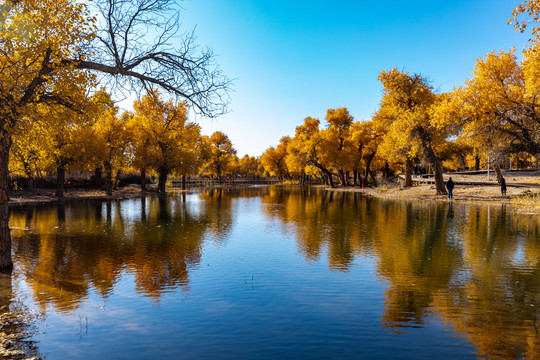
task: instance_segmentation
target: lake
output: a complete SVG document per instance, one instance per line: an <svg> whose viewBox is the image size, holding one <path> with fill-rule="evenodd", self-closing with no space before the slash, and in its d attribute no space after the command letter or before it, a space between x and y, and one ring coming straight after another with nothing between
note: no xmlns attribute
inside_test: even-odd
<svg viewBox="0 0 540 360"><path fill-rule="evenodd" d="M36 356L48 359L319 359L475 359L482 357L513 359L540 359L540 218L519 215L500 204L474 204L435 202L409 202L374 199L358 193L327 192L311 188L268 186L237 189L224 189L115 201L82 201L11 208L11 220L15 269L12 276L0 275L0 313L16 318L13 324L3 326L0 332L27 334L12 347L25 352L19 356Z"/></svg>

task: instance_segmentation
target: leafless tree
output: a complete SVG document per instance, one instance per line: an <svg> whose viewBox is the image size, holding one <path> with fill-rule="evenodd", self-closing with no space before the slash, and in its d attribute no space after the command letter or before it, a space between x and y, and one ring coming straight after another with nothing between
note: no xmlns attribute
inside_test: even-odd
<svg viewBox="0 0 540 360"><path fill-rule="evenodd" d="M96 0L92 9L98 15L97 22L98 28L93 38L86 46L86 54L76 59L65 59L69 63L73 63L79 68L97 71L103 80L113 80L112 86L121 91L144 90L145 92L153 88L160 88L188 102L194 110L205 116L214 117L223 114L226 110L231 82L215 63L212 50L199 48L193 31L183 32L180 28L180 8L174 0Z"/></svg>

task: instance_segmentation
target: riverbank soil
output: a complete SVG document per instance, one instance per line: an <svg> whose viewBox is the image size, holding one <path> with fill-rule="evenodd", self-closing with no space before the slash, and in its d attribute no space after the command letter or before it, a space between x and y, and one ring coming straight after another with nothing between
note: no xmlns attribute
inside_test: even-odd
<svg viewBox="0 0 540 360"><path fill-rule="evenodd" d="M43 203L54 202L64 200L70 201L71 200L87 199L89 200L122 199L140 197L142 194L139 185L129 185L114 191L112 196L108 196L105 191L96 189L76 188L66 188L63 198L57 198L55 195L55 189L37 189L33 192L19 191L10 192L9 197L10 195L9 205L11 206Z"/></svg>
<svg viewBox="0 0 540 360"><path fill-rule="evenodd" d="M500 187L496 181L495 174L491 172L489 180L486 174L444 174L445 181L451 176L456 183L453 201L458 202L494 202L512 204L521 213L540 215L540 170L536 171L521 171L503 172L507 186L507 194L502 197ZM408 188L403 188L401 183L381 182L375 187L362 188L350 186L350 187L324 188L334 191L359 192L375 197L388 199L420 201L430 200L437 201L448 201L447 196L443 195L437 195L433 184L421 184ZM105 191L93 189L73 188L67 188L63 200L94 199L98 200L135 198L142 196L139 185L130 185L114 191L113 196L107 196ZM55 202L60 200L55 196L55 189L37 189L33 193L21 191L11 192L9 206ZM470 185L466 182L482 182L482 185ZM170 192L181 191L177 188L169 188ZM147 193L153 193L152 189Z"/></svg>
<svg viewBox="0 0 540 360"><path fill-rule="evenodd" d="M540 214L540 171L532 172L517 172L503 173L507 186L507 192L505 196L501 196L501 190L495 178L495 174L491 172L489 182L486 174L465 175L449 174L443 175L446 182L450 176L456 184L453 193L453 202L489 202L506 203L514 206L518 212L529 214ZM434 184L421 184L403 189L402 184L385 182L376 187L363 188L353 187L336 188L335 191L346 191L361 192L374 197L399 200L428 201L448 201L447 195L436 195ZM470 185L466 182L482 182L482 185Z"/></svg>

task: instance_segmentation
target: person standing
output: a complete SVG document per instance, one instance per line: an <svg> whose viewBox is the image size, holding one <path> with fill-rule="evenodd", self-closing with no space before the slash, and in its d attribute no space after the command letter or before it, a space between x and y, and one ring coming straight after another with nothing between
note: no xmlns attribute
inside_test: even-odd
<svg viewBox="0 0 540 360"><path fill-rule="evenodd" d="M448 181L446 182L446 186L448 194L448 198L449 200L453 199L453 193L454 185L455 185L451 177L450 177Z"/></svg>
<svg viewBox="0 0 540 360"><path fill-rule="evenodd" d="M506 184L504 177L501 176L499 182L501 189L501 195L504 196L505 196L507 191Z"/></svg>

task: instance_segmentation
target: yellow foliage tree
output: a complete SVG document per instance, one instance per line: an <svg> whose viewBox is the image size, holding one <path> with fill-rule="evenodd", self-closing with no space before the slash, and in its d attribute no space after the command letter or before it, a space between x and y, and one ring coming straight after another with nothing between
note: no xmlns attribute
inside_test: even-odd
<svg viewBox="0 0 540 360"><path fill-rule="evenodd" d="M339 176L342 186L348 185L347 174L353 167L355 151L351 143L350 132L350 128L353 122L353 118L349 113L346 107L337 109L328 109L326 119L329 125L327 129L321 131L320 134L323 146L321 154L321 160L335 170Z"/></svg>
<svg viewBox="0 0 540 360"><path fill-rule="evenodd" d="M355 177L355 185L363 164L364 174L364 178L371 177L371 181L375 182L375 178L371 169L371 165L377 153L383 134L384 127L378 128L378 124L371 120L369 121L357 121L352 124L350 131L351 143L353 151L353 158Z"/></svg>
<svg viewBox="0 0 540 360"><path fill-rule="evenodd" d="M537 45L540 43L540 1L536 0L528 0L520 3L512 12L512 18L508 19L508 24L513 24L516 30L522 33L526 31L530 24L534 24L531 29L531 37L529 40L532 46L531 50L534 52L538 51ZM524 17L526 18L520 21Z"/></svg>
<svg viewBox="0 0 540 360"><path fill-rule="evenodd" d="M285 179L290 177L286 161L287 151L288 145L292 139L288 136L280 138L280 144L276 147L270 147L263 153L261 157L261 161L262 165L267 173L271 176L276 176L280 182L285 180Z"/></svg>
<svg viewBox="0 0 540 360"><path fill-rule="evenodd" d="M238 159L238 174L243 177L248 178L259 178L262 174L261 167L262 167L260 158L253 157L246 154L241 158Z"/></svg>
<svg viewBox="0 0 540 360"><path fill-rule="evenodd" d="M504 52L486 54L486 59L478 59L474 71L474 77L466 81L464 86L455 90L452 99L442 112L453 117L461 129L462 136L470 138L479 147L488 152L495 165L495 169L500 177L500 166L503 156L524 152L536 157L540 156L540 127L536 113L540 110L538 98L540 91L537 81L537 68L540 68L540 58L534 52L525 52L525 58L521 63L517 61L514 51Z"/></svg>
<svg viewBox="0 0 540 360"><path fill-rule="evenodd" d="M295 128L295 136L291 142L289 154L291 157L289 161L297 164L296 166L304 165L305 173L314 171L313 167L323 174L325 180L331 187L335 187L330 169L329 157L326 151L330 147L328 144L328 137L323 136L322 132L319 128L320 120L312 117L306 117L303 124Z"/></svg>
<svg viewBox="0 0 540 360"><path fill-rule="evenodd" d="M134 103L134 113L130 119L130 129L134 139L132 143L134 157L134 163L142 169L141 174L144 179L146 168L153 168L158 174L158 189L159 193L165 193L167 177L174 172L184 175L196 172L199 166L197 153L200 139L200 126L187 120L187 104L183 102L164 101L157 92L151 92Z"/></svg>
<svg viewBox="0 0 540 360"><path fill-rule="evenodd" d="M208 167L210 174L217 176L219 183L222 183L222 177L229 169L232 164L233 157L236 155L236 151L227 135L220 131L216 131L211 136L206 138L207 146L204 158Z"/></svg>
<svg viewBox="0 0 540 360"><path fill-rule="evenodd" d="M44 160L48 169L56 173L57 179L56 196L60 198L64 196L64 186L66 179L66 171L70 169L84 170L86 162L93 153L91 127L91 121L85 114L65 107L59 106L39 105L34 107L32 113L28 115L32 120L32 126L36 128L38 132L39 146L44 155ZM87 108L88 103L82 107Z"/></svg>
<svg viewBox="0 0 540 360"><path fill-rule="evenodd" d="M92 30L91 19L83 4L68 0L23 0L15 1L3 0L0 4L0 76L0 268L7 269L12 268L11 253L11 240L8 213L8 198L9 174L8 165L13 133L20 124L32 104L51 102L71 104L72 94L79 94L78 88L86 85L92 80L85 71L76 70L74 66L63 64L62 60L66 58L82 57L84 53L82 44L89 39L88 35Z"/></svg>
<svg viewBox="0 0 540 360"><path fill-rule="evenodd" d="M314 121L316 119L308 118L311 120L306 120L303 126L296 127L295 136L288 141L287 152L285 159L285 163L290 174L299 178L299 182L302 186L305 183L306 175L309 175L308 172L309 167L307 155L304 148L304 143L308 134L310 126L307 122L312 122L311 128L315 127L318 132L318 120ZM319 171L314 171L313 174L314 175Z"/></svg>
<svg viewBox="0 0 540 360"><path fill-rule="evenodd" d="M24 117L13 134L11 151L10 152L10 161L9 165L11 174L23 174L26 178L28 189L30 192L34 191L34 184L36 176L40 176L47 166L47 156L42 145L42 134L40 134L40 128L32 123L28 117Z"/></svg>
<svg viewBox="0 0 540 360"><path fill-rule="evenodd" d="M98 116L92 126L92 141L94 152L93 154L98 166L102 164L105 171L106 185L106 191L107 195L112 195L113 187L113 173L115 169L117 170L126 165L127 159L127 153L130 136L127 125L129 117L127 113L121 116L117 113L117 109L113 107L109 107Z"/></svg>
<svg viewBox="0 0 540 360"><path fill-rule="evenodd" d="M433 119L432 108L438 99L427 82L418 74L411 75L406 72L401 72L394 68L389 71L384 71L378 76L384 87L384 92L381 106L384 110L391 123L386 133L386 144L391 143L394 148L400 149L405 152L409 164L408 169L413 168L410 159L416 155L416 149L421 150L428 163L432 166L434 173L436 194L447 194L442 175L442 169L437 151L437 145L446 141L446 135ZM410 177L410 171L407 171L407 177Z"/></svg>

